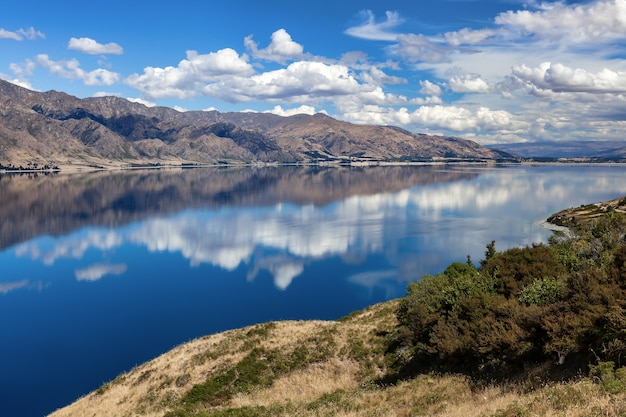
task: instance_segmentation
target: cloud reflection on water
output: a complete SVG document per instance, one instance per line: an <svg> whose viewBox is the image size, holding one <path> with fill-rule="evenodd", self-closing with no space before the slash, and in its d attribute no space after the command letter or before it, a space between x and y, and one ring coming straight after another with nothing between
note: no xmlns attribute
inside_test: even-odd
<svg viewBox="0 0 626 417"><path fill-rule="evenodd" d="M29 284L29 280L25 279L20 281L8 282L0 283L0 293L4 294L8 294L10 292L18 289L27 287Z"/></svg>
<svg viewBox="0 0 626 417"><path fill-rule="evenodd" d="M127 268L126 264L95 264L88 267L76 270L75 275L76 279L80 281L96 281L107 275L121 275L126 272Z"/></svg>
<svg viewBox="0 0 626 417"><path fill-rule="evenodd" d="M481 254L485 244L495 238L494 229L519 228L516 233L503 233L499 248L545 240L546 232L537 223L554 210L567 207L579 196L593 196L599 190L611 189L626 195L626 184L607 177L582 177L572 181L561 181L550 173L542 175L528 175L528 169L481 169L479 178L446 183L416 186L395 192L351 196L325 205L280 203L266 206L186 210L170 216L156 217L116 229L91 229L54 240L51 248L45 249L35 240L19 246L15 254L40 260L46 265L53 265L58 258L81 259L89 249L105 253L127 244L143 247L152 253L164 252L179 253L193 268L206 263L231 272L244 264L248 270L248 280L253 280L260 270L267 270L273 277L275 287L284 290L313 262L336 256L346 259L361 260L374 253L385 255L394 269L354 275L350 279L369 288L388 279L406 281L418 278L424 271L441 262L441 252L456 253L458 258L464 258L468 253ZM126 266L101 264L75 271L77 279L96 280L106 275L126 273ZM398 230L418 238L415 249L422 256L417 264L415 253L401 249L397 242ZM473 230L471 234L460 233L465 228ZM508 235L515 236L516 241L506 241Z"/></svg>

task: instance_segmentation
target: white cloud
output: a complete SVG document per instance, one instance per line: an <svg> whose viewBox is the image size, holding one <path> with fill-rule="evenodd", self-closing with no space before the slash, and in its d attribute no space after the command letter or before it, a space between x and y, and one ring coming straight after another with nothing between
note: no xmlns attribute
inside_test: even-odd
<svg viewBox="0 0 626 417"><path fill-rule="evenodd" d="M33 74L33 72L37 66L37 65L33 60L27 59L21 64L16 63L12 63L8 66L14 74L20 79L22 80L29 76Z"/></svg>
<svg viewBox="0 0 626 417"><path fill-rule="evenodd" d="M258 49L257 43L252 40L252 35L247 36L244 40L244 44L253 57L281 63L285 63L289 60L297 59L303 55L303 46L293 41L289 33L287 33L285 29L280 29L271 34L271 43L266 49Z"/></svg>
<svg viewBox="0 0 626 417"><path fill-rule="evenodd" d="M405 34L397 36L397 43L387 49L393 54L412 62L442 63L450 61L450 53L454 50L447 45L422 35L412 34Z"/></svg>
<svg viewBox="0 0 626 417"><path fill-rule="evenodd" d="M377 85L392 84L407 84L408 82L405 78L393 76L390 76L380 69L374 66L370 66L368 71L362 72L361 77L364 82Z"/></svg>
<svg viewBox="0 0 626 417"><path fill-rule="evenodd" d="M89 267L81 269L75 271L75 276L78 281L96 281L107 275L121 275L126 272L127 268L126 264L96 264Z"/></svg>
<svg viewBox="0 0 626 417"><path fill-rule="evenodd" d="M103 91L99 91L92 94L92 97L107 97L111 96L116 97L122 97L122 94L118 92L111 92Z"/></svg>
<svg viewBox="0 0 626 417"><path fill-rule="evenodd" d="M86 71L80 68L80 64L76 59L55 61L51 60L47 54L39 54L36 58L37 65L41 67L48 68L52 74L63 78L72 79L79 79L83 81L85 85L111 85L119 81L120 77L118 73L113 72L103 69L98 69L90 71Z"/></svg>
<svg viewBox="0 0 626 417"><path fill-rule="evenodd" d="M567 4L563 2L549 3L542 4L541 10L535 11L526 10L508 11L497 16L495 20L496 24L505 26L512 30L518 29L528 34L541 38L569 43L575 43L595 41L610 41L616 39L624 39L626 31L626 0L605 0L579 4Z"/></svg>
<svg viewBox="0 0 626 417"><path fill-rule="evenodd" d="M387 11L385 20L381 22L376 22L375 17L372 11L366 10L361 13L366 20L362 24L348 28L345 32L347 34L354 37L370 40L375 40L392 41L396 40L398 34L393 32L393 29L403 23L403 21L397 12Z"/></svg>
<svg viewBox="0 0 626 417"><path fill-rule="evenodd" d="M119 45L115 43L101 44L92 39L84 37L82 38L76 38L72 37L69 42L68 49L77 50L84 53L97 55L98 54L112 54L119 55L123 54L123 48Z"/></svg>
<svg viewBox="0 0 626 417"><path fill-rule="evenodd" d="M420 93L425 95L436 96L440 96L442 93L441 87L439 85L435 84L428 80L421 80L420 83L421 86Z"/></svg>
<svg viewBox="0 0 626 417"><path fill-rule="evenodd" d="M128 100L135 103L139 103L144 105L147 107L153 107L157 105L153 102L139 98L127 98L127 100Z"/></svg>
<svg viewBox="0 0 626 417"><path fill-rule="evenodd" d="M0 79L11 82L11 83L30 90L34 90L34 89L28 80L18 79L11 79L8 75L0 73Z"/></svg>
<svg viewBox="0 0 626 417"><path fill-rule="evenodd" d="M481 129L489 131L492 130L502 130L517 131L526 129L529 126L523 122L517 121L513 115L503 110L492 110L485 107L481 107L476 111L475 116Z"/></svg>
<svg viewBox="0 0 626 417"><path fill-rule="evenodd" d="M347 120L358 123L412 126L420 130L429 129L435 129L459 132L488 132L497 131L503 134L512 134L527 131L529 127L528 123L503 110L494 110L484 107L473 110L459 106L447 106L436 104L432 105L423 105L411 113L406 107L397 109L371 105L344 112L344 116Z"/></svg>
<svg viewBox="0 0 626 417"><path fill-rule="evenodd" d="M574 68L558 63L545 62L538 66L533 68L527 66L523 64L512 67L512 74L521 84L535 88L557 92L613 93L626 93L626 72L612 70L607 68L595 73L579 68Z"/></svg>
<svg viewBox="0 0 626 417"><path fill-rule="evenodd" d="M270 113L282 116L291 116L299 114L304 114L313 115L317 113L315 107L307 105L302 105L298 107L289 109L283 109L283 106L277 105L271 110L265 112Z"/></svg>
<svg viewBox="0 0 626 417"><path fill-rule="evenodd" d="M457 76L452 78L448 81L448 85L452 91L457 92L480 93L486 93L490 91L490 87L479 75L475 74L468 74L464 76Z"/></svg>
<svg viewBox="0 0 626 417"><path fill-rule="evenodd" d="M444 39L449 45L454 46L469 45L473 45L481 43L490 38L498 34L498 32L494 30L488 29L475 30L467 28L465 28L455 32L449 32L444 34Z"/></svg>
<svg viewBox="0 0 626 417"><path fill-rule="evenodd" d="M143 75L133 74L126 79L126 83L135 88L139 89L147 98L152 99L167 97L188 98L196 96L201 93L201 85L226 77L248 75L254 72L245 55L241 56L233 49L227 48L207 54L199 54L195 51L187 51L187 59L181 60L177 67L168 66L164 68L152 67L145 67Z"/></svg>
<svg viewBox="0 0 626 417"><path fill-rule="evenodd" d="M22 40L23 38L19 33L15 32L11 32L4 29L0 28L0 39L5 39Z"/></svg>
<svg viewBox="0 0 626 417"><path fill-rule="evenodd" d="M438 95L432 95L434 96L423 97L419 97L408 100L408 104L413 105L423 106L424 105L439 105L443 104L443 102L442 98Z"/></svg>
<svg viewBox="0 0 626 417"><path fill-rule="evenodd" d="M22 39L34 40L38 38L45 38L45 35L41 32L36 30L32 27L25 29L19 29L16 31L9 31L0 27L0 39L11 39L19 41L24 40Z"/></svg>
<svg viewBox="0 0 626 417"><path fill-rule="evenodd" d="M412 122L421 124L430 127L434 127L453 130L455 131L472 130L477 127L477 121L471 111L465 108L457 106L421 106L410 115Z"/></svg>
<svg viewBox="0 0 626 417"><path fill-rule="evenodd" d="M258 100L283 100L290 101L329 98L340 95L356 94L375 88L362 85L351 75L347 67L342 65L330 65L319 62L299 61L291 64L285 68L273 71L269 71L246 78L240 77L229 78L216 83L207 85L203 91L206 95L231 102L240 102Z"/></svg>

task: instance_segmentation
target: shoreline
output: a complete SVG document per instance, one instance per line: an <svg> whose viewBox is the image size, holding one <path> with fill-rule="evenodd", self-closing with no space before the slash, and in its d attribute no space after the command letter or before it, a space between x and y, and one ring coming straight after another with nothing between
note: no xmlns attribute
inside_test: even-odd
<svg viewBox="0 0 626 417"><path fill-rule="evenodd" d="M316 162L308 161L286 163L274 162L250 162L232 163L228 162L200 163L191 162L187 163L171 163L165 162L146 163L92 164L57 164L54 169L0 169L0 175L27 174L70 174L106 171L142 170L209 168L251 168L292 166L313 167L362 167L395 166L462 166L466 165L491 167L512 165L531 166L568 166L625 165L626 161L609 161L605 162L595 161L507 161L485 160L443 160L421 161L329 161Z"/></svg>

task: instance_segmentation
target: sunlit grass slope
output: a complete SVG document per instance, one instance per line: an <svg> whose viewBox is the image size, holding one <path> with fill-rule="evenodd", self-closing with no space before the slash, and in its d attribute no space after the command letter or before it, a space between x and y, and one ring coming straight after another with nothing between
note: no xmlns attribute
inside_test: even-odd
<svg viewBox="0 0 626 417"><path fill-rule="evenodd" d="M584 377L568 384L558 383L544 385L532 390L522 390L519 385L499 383L479 388L464 376L427 374L391 384L381 382L385 374L387 335L395 330L398 301L394 300L355 313L339 321L291 321L267 323L204 337L180 346L165 354L122 375L71 405L52 413L53 417L200 416L487 416L626 416L626 395L606 394L602 385Z"/></svg>

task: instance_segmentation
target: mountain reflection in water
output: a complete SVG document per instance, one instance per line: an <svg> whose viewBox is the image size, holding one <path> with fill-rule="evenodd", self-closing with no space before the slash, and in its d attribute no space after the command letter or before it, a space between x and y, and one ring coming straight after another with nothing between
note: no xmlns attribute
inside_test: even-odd
<svg viewBox="0 0 626 417"><path fill-rule="evenodd" d="M270 168L174 169L131 171L97 172L80 175L53 175L32 177L24 175L0 175L0 218L4 219L0 227L0 249L43 234L61 235L88 224L115 227L154 216L167 214L190 208L217 209L230 206L269 206L282 203L325 205L351 196L393 192L416 185L468 179L478 175L474 173L444 170L430 167L375 167L369 168L278 167Z"/></svg>
<svg viewBox="0 0 626 417"><path fill-rule="evenodd" d="M406 284L426 273L437 273L454 260L464 262L469 254L476 264L483 256L486 244L495 239L498 250L547 240L550 233L539 222L560 209L626 195L626 167L617 165L577 166L516 166L494 167L471 166L317 167L230 168L109 172L74 175L0 177L0 314L11 319L0 322L0 391L6 394L3 414L18 416L42 415L73 400L126 370L194 337L263 321L283 319L334 319L371 304L404 295ZM37 404L25 399L34 392L42 393Z"/></svg>

